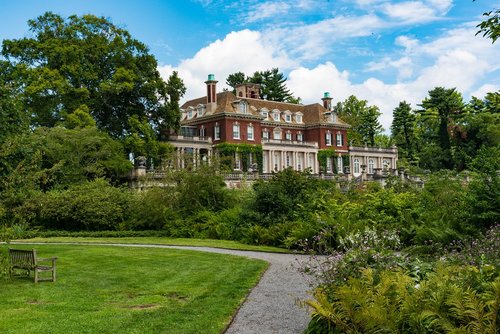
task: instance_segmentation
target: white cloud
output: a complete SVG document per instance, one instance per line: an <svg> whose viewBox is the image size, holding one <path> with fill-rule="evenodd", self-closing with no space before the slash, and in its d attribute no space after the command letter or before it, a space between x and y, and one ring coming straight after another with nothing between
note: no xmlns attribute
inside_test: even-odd
<svg viewBox="0 0 500 334"><path fill-rule="evenodd" d="M453 0L426 0L426 3L435 8L440 14L444 14L447 13L452 6Z"/></svg>
<svg viewBox="0 0 500 334"><path fill-rule="evenodd" d="M474 96L480 99L483 99L487 93L492 92L496 92L500 90L500 86L498 85L488 84L484 84L477 89L472 92L471 91L470 97Z"/></svg>
<svg viewBox="0 0 500 334"><path fill-rule="evenodd" d="M291 6L285 2L263 2L265 3L260 3L255 6L252 10L247 13L246 22L249 23L257 21L279 15L284 14L289 10Z"/></svg>
<svg viewBox="0 0 500 334"><path fill-rule="evenodd" d="M418 23L431 21L436 19L436 14L435 9L425 4L420 1L407 1L409 2L395 3L397 4L385 3L382 7L382 11L391 18L407 23Z"/></svg>
<svg viewBox="0 0 500 334"><path fill-rule="evenodd" d="M295 96L300 96L305 104L320 102L323 92L330 92L335 102L343 101L350 95L355 95L361 99L366 99L370 105L377 105L382 113L381 122L385 129L389 129L392 119L392 110L404 99L415 107L435 86L456 87L467 99L471 95L482 96L485 92L498 90L498 85L482 82L486 75L492 75L500 69L498 58L500 44L491 44L489 40L475 36L475 28L473 24L464 27L449 30L434 40L426 43L404 36L397 37L395 43L405 48L400 57L384 57L381 61L369 63L368 68L374 71L390 68L399 72L397 81L389 84L374 76L362 82L355 82L352 78L355 73L339 70L335 64L327 61L309 68L291 60L289 54L285 53L280 43L270 43L268 37L258 32L247 30L229 33L224 39L214 42L197 52L192 58L184 60L176 67L167 65L159 68L164 78L168 77L172 70L178 70L188 89L185 100L205 95L205 81L208 73L214 73L219 81L218 91L225 87L224 81L228 74L240 71L250 75L255 71L278 67L283 71L288 71L288 86Z"/></svg>
<svg viewBox="0 0 500 334"><path fill-rule="evenodd" d="M204 96L206 88L203 82L206 81L208 74L215 74L217 80L219 80L218 91L225 87L225 79L229 74L240 71L248 75L258 70L268 69L274 67L278 67L282 70L289 68L295 64L284 54L272 46L265 43L260 32L245 30L235 32L231 32L222 40L218 40L203 48L196 53L192 58L184 60L177 66L165 65L158 68L164 79L167 79L174 69L178 71L187 88L185 99L189 99Z"/></svg>

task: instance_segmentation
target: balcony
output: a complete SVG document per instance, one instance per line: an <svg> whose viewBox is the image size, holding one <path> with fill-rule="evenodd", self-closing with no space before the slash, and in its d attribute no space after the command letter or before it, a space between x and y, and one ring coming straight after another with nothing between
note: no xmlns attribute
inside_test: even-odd
<svg viewBox="0 0 500 334"><path fill-rule="evenodd" d="M173 135L169 137L169 142L192 142L201 143L212 144L212 138L210 137L190 136L182 135Z"/></svg>
<svg viewBox="0 0 500 334"><path fill-rule="evenodd" d="M309 147L318 148L318 144L317 142L295 141L297 140L286 140L268 139L264 139L264 137L261 141L263 145L277 145L296 146Z"/></svg>

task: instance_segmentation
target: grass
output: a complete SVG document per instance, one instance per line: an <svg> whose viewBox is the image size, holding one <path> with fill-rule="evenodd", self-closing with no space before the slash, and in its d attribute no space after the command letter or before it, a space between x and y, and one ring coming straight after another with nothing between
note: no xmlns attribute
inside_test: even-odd
<svg viewBox="0 0 500 334"><path fill-rule="evenodd" d="M286 249L275 247L243 244L235 241L208 239L175 238L159 237L122 237L118 238L104 237L95 238L91 237L49 237L45 238L36 238L21 240L16 240L16 242L44 242L57 243L70 242L93 243L105 243L148 244L187 246L197 246L229 249L268 252L279 253L289 253L290 251Z"/></svg>
<svg viewBox="0 0 500 334"><path fill-rule="evenodd" d="M37 252L40 257L57 256L57 282L42 282L34 285L32 278L16 277L9 281L0 282L0 333L194 333L221 333L248 292L257 282L267 266L266 262L241 257L184 250L114 247L90 245L36 245ZM29 245L15 245L16 248L30 249Z"/></svg>

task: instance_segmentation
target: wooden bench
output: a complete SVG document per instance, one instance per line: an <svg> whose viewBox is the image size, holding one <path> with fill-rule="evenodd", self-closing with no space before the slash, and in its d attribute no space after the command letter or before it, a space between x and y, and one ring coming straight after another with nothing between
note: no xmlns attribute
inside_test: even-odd
<svg viewBox="0 0 500 334"><path fill-rule="evenodd" d="M28 276L29 276L31 272L34 272L34 282L38 284L38 281L56 281L56 263L57 257L49 258L37 258L36 249L28 250L13 249L9 248L10 266L10 271L11 277L14 273L14 270L21 270L26 271ZM51 272L51 278L43 278L39 277L39 272ZM40 265L39 262L51 262L51 265Z"/></svg>

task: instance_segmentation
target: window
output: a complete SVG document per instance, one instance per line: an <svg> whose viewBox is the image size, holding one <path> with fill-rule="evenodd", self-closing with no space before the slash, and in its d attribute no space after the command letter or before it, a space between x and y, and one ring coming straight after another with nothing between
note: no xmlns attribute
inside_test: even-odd
<svg viewBox="0 0 500 334"><path fill-rule="evenodd" d="M282 136L281 138L281 130L275 130L273 133L273 139L276 140L281 140Z"/></svg>
<svg viewBox="0 0 500 334"><path fill-rule="evenodd" d="M201 137L205 137L205 128L203 125L199 130L199 136Z"/></svg>
<svg viewBox="0 0 500 334"><path fill-rule="evenodd" d="M342 133L338 132L336 135L336 146L341 147L339 146L343 146L343 137Z"/></svg>
<svg viewBox="0 0 500 334"><path fill-rule="evenodd" d="M297 141L302 142L303 140L303 134L301 133L297 133L296 137Z"/></svg>
<svg viewBox="0 0 500 334"><path fill-rule="evenodd" d="M373 159L369 159L368 164L368 174L373 174L374 170L374 161Z"/></svg>
<svg viewBox="0 0 500 334"><path fill-rule="evenodd" d="M240 139L240 126L237 122L236 124L233 124L233 139Z"/></svg>
<svg viewBox="0 0 500 334"><path fill-rule="evenodd" d="M343 161L342 156L338 156L337 159L337 173L342 173L343 169Z"/></svg>
<svg viewBox="0 0 500 334"><path fill-rule="evenodd" d="M263 119L266 120L268 119L268 111L266 110L262 110L261 112L261 116L265 118Z"/></svg>
<svg viewBox="0 0 500 334"><path fill-rule="evenodd" d="M292 121L292 117L291 114L286 114L285 117L285 121L289 123Z"/></svg>
<svg viewBox="0 0 500 334"><path fill-rule="evenodd" d="M264 129L263 133L262 131L262 138L266 140L270 139L269 138L269 131L267 129Z"/></svg>
<svg viewBox="0 0 500 334"><path fill-rule="evenodd" d="M360 170L360 168L359 159L354 159L354 173L359 174Z"/></svg>
<svg viewBox="0 0 500 334"><path fill-rule="evenodd" d="M240 102L239 105L239 112L245 114L247 113L247 104L244 102Z"/></svg>
<svg viewBox="0 0 500 334"><path fill-rule="evenodd" d="M219 140L220 138L220 127L216 122L216 125L214 127L214 138L215 140Z"/></svg>
<svg viewBox="0 0 500 334"><path fill-rule="evenodd" d="M290 163L291 159L290 157L290 153L287 152L286 155L286 167L290 167Z"/></svg>
<svg viewBox="0 0 500 334"><path fill-rule="evenodd" d="M234 170L241 170L241 163L240 154L236 152L235 153L235 161Z"/></svg>
<svg viewBox="0 0 500 334"><path fill-rule="evenodd" d="M249 124L247 128L247 136L248 140L254 140L254 128L252 124Z"/></svg>
<svg viewBox="0 0 500 334"><path fill-rule="evenodd" d="M302 154L299 154L297 157L297 168L300 172L302 170L303 158Z"/></svg>
<svg viewBox="0 0 500 334"><path fill-rule="evenodd" d="M331 146L332 144L332 136L330 132L328 131L325 135L326 144L327 146Z"/></svg>
<svg viewBox="0 0 500 334"><path fill-rule="evenodd" d="M199 117L203 116L204 112L204 108L203 106L199 106L197 109L197 117Z"/></svg>
<svg viewBox="0 0 500 334"><path fill-rule="evenodd" d="M330 157L329 156L326 160L326 172L331 173L332 171L332 162Z"/></svg>
<svg viewBox="0 0 500 334"><path fill-rule="evenodd" d="M288 131L287 133L286 131L285 138L285 139L291 141L292 139L292 135L290 131Z"/></svg>
<svg viewBox="0 0 500 334"><path fill-rule="evenodd" d="M309 168L313 168L313 164L314 156L311 152L308 156L308 166Z"/></svg>
<svg viewBox="0 0 500 334"><path fill-rule="evenodd" d="M190 109L187 113L187 119L192 119L193 115L193 111L191 110Z"/></svg>
<svg viewBox="0 0 500 334"><path fill-rule="evenodd" d="M273 120L279 122L280 120L280 112L277 110L276 109L273 113Z"/></svg>
<svg viewBox="0 0 500 334"><path fill-rule="evenodd" d="M302 115L300 114L296 114L295 119L297 124L298 123L302 123Z"/></svg>
<svg viewBox="0 0 500 334"><path fill-rule="evenodd" d="M275 152L273 159L274 159L274 170L277 171L278 171L278 166L280 162L279 152Z"/></svg>

